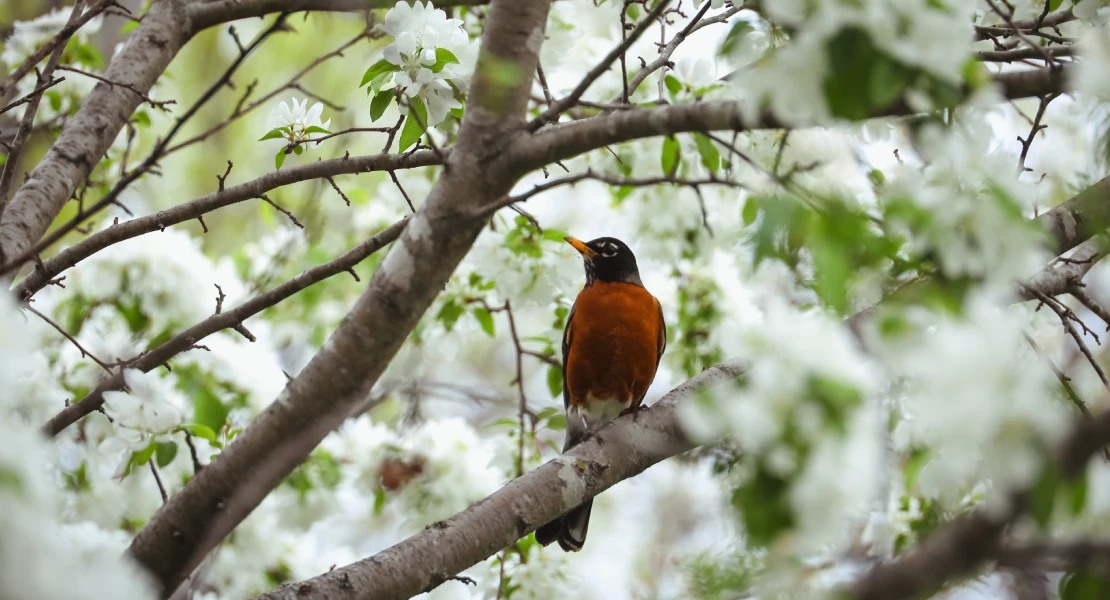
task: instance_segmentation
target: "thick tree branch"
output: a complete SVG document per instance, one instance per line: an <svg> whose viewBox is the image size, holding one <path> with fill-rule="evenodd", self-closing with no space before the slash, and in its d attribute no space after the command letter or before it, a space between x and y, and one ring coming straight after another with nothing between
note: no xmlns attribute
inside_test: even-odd
<svg viewBox="0 0 1110 600"><path fill-rule="evenodd" d="M119 54L113 59L104 76L119 85L98 84L75 115L67 121L60 136L10 201L0 223L0 264L24 252L39 240L75 189L101 159L142 99L133 89L145 94L163 72L176 53L189 38L191 27L185 0L160 0L153 4Z"/></svg>
<svg viewBox="0 0 1110 600"><path fill-rule="evenodd" d="M737 379L747 368L743 361L727 361L708 369L671 391L653 406L641 410L635 420L629 414L602 428L596 437L583 442L570 451L515 480L498 491L445 521L438 522L379 554L300 583L288 584L256 600L323 600L327 598L373 598L377 600L403 599L435 588L450 577L487 558L552 519L623 480L634 476L657 463L694 447L682 433L677 416L677 406L707 389Z"/></svg>
<svg viewBox="0 0 1110 600"><path fill-rule="evenodd" d="M513 153L525 171L535 170L545 165L609 145L637 139L686 132L724 130L739 131L768 128L782 129L787 127L769 114L765 114L755 122L745 122L742 117L742 104L737 101L718 101L649 108L638 108L552 126L541 130L534 136L519 139ZM994 82L998 85L1003 96L1009 99L1039 97L1066 90L1068 67L1057 67L1001 74L994 77ZM904 102L896 101L881 116L894 116L912 114ZM1110 213L1110 204L1103 208Z"/></svg>
<svg viewBox="0 0 1110 600"><path fill-rule="evenodd" d="M354 266L396 239L406 224L406 220L401 220L341 256L327 263L314 267L228 311L217 310L215 315L182 332L159 346L127 362L125 368L139 369L146 372L159 367L175 356L190 349L206 337L224 329L233 328L249 318L310 286L331 276L351 270ZM101 407L104 401L103 393L121 389L124 383L121 369L78 402L72 403L52 418L43 427L43 433L49 437L54 436L79 419Z"/></svg>
<svg viewBox="0 0 1110 600"><path fill-rule="evenodd" d="M188 10L196 31L235 20L253 17L260 17L271 13L307 11L360 11L391 8L396 2L395 0L221 0L195 3ZM434 3L437 8L452 6L473 6L489 4L489 0L441 0Z"/></svg>
<svg viewBox="0 0 1110 600"><path fill-rule="evenodd" d="M978 509L943 526L927 538L918 548L888 563L878 565L851 586L852 597L862 600L891 600L921 597L934 590L953 577L974 572L983 562L999 554L1004 554L999 545L999 537L1003 531L1025 508L1027 491L1019 490L1012 495L1008 508ZM1057 453L1056 462L1065 480L1074 479L1083 471L1090 457L1110 443L1110 411L1106 411L1092 419L1078 420Z"/></svg>
<svg viewBox="0 0 1110 600"><path fill-rule="evenodd" d="M91 236L36 266L34 270L13 289L18 299L26 301L56 276L97 252L113 244L151 232L163 230L169 226L191 220L222 207L255 198L270 190L297 182L337 175L412 168L440 164L438 159L432 151L420 151L407 155L382 154L358 157L346 157L305 164L270 173L248 182L221 190L149 216L134 219L113 225Z"/></svg>
<svg viewBox="0 0 1110 600"><path fill-rule="evenodd" d="M219 541L223 539L330 431L337 427L366 395L481 232L487 219L470 216L473 210L508 193L519 175L506 157L513 138L522 133L529 92L551 0L494 0L490 7L476 71L456 146L450 154L442 176L373 276L365 292L320 351L279 396L242 434L155 514L135 538L128 552L158 580L164 596L169 595Z"/></svg>

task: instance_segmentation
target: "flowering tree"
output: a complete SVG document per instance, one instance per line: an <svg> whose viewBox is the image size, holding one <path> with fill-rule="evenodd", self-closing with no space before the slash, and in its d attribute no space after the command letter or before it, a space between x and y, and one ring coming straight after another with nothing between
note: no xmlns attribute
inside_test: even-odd
<svg viewBox="0 0 1110 600"><path fill-rule="evenodd" d="M426 592L437 597L943 597L1104 598L1110 589L1110 386L1099 336L1110 329L1108 273L1110 186L1106 179L1110 10L1100 0L779 0L446 0L444 4L340 0L78 0L75 6L12 25L2 52L3 169L0 173L0 274L11 284L0 309L0 581L11 598L406 598ZM562 238L615 235L635 249L646 285L661 301L670 339L645 412L618 420L562 456L560 334L584 275ZM578 555L536 545L531 531L607 489L596 501L590 541Z"/></svg>

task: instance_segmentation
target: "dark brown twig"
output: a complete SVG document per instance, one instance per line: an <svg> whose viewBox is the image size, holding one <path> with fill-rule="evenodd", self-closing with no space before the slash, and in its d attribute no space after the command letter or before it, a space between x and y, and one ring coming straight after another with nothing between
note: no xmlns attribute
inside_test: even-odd
<svg viewBox="0 0 1110 600"><path fill-rule="evenodd" d="M56 69L71 72L103 82L113 87L121 87L130 91L137 95L147 104L164 112L169 112L168 105L176 104L176 100L158 101L153 100L150 96L142 92L131 85L113 81L100 75L80 69L63 65L59 65Z"/></svg>
<svg viewBox="0 0 1110 600"><path fill-rule="evenodd" d="M70 334L56 322L30 305L27 305L23 307L30 312L36 315L69 340L81 353L82 357L86 357L92 360L109 374L114 373L110 366L105 362L101 360L85 348Z"/></svg>
<svg viewBox="0 0 1110 600"><path fill-rule="evenodd" d="M293 224L302 229L306 228L292 213L279 205L272 200L265 194L260 194L258 198L268 203L291 220Z"/></svg>
<svg viewBox="0 0 1110 600"><path fill-rule="evenodd" d="M151 457L148 463L150 467L150 470L154 478L160 493L164 505L168 500L168 496L157 469L155 465L155 459Z"/></svg>
<svg viewBox="0 0 1110 600"><path fill-rule="evenodd" d="M596 80L609 69L614 61L623 56L629 47L638 40L650 25L665 11L670 0L661 0L652 12L607 55L584 77L570 94L551 105L538 117L529 123L528 130L534 132L544 125L554 120L567 109L573 106ZM623 77L625 83L627 87L627 77ZM625 12L622 8L622 20Z"/></svg>

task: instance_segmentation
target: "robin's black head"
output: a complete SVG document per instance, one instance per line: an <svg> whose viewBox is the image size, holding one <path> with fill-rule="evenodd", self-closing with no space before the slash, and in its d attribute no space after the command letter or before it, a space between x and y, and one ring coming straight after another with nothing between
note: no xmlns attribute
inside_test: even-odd
<svg viewBox="0 0 1110 600"><path fill-rule="evenodd" d="M615 238L609 237L598 238L588 242L584 242L572 237L566 237L566 241L576 249L583 257L588 286L595 281L610 282L623 282L643 286L638 271L635 255L625 243Z"/></svg>

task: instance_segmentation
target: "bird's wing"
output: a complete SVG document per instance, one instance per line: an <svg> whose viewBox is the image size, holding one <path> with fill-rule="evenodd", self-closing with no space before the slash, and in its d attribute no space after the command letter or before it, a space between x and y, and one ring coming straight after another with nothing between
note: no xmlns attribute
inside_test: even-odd
<svg viewBox="0 0 1110 600"><path fill-rule="evenodd" d="M667 345L667 338L666 325L661 305L657 299L654 299L658 309L659 319L659 330L657 346L658 346L658 352L656 366L657 370Z"/></svg>
<svg viewBox="0 0 1110 600"><path fill-rule="evenodd" d="M568 315L563 334L561 351L563 360L562 369L562 383L564 406L565 411L569 406L569 393L567 385L567 368L568 354L572 338L574 317L576 313L576 302L572 307Z"/></svg>

